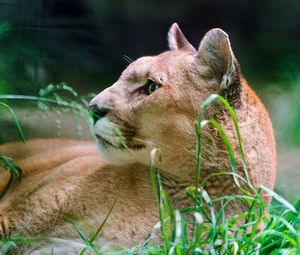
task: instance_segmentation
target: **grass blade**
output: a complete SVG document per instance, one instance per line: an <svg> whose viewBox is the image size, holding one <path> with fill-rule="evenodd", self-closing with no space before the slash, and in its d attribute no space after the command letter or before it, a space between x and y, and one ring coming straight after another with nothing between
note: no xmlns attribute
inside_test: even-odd
<svg viewBox="0 0 300 255"><path fill-rule="evenodd" d="M207 120L201 121L201 126L202 128L207 124L209 123L213 125L218 131L222 139L225 144L229 157L231 168L233 173L237 174L237 169L234 151L226 134L220 124L214 119L209 119L211 120ZM236 179L236 175L233 175L234 180L236 184L239 188L241 188L240 184L237 178Z"/></svg>
<svg viewBox="0 0 300 255"><path fill-rule="evenodd" d="M25 142L25 140L23 132L21 126L15 113L10 106L2 102L0 102L0 106L1 106L9 110L11 113L14 120L14 122L16 126L18 133L20 137L24 144Z"/></svg>
<svg viewBox="0 0 300 255"><path fill-rule="evenodd" d="M261 187L259 187L269 194L275 199L283 205L292 211L292 212L297 213L297 211L295 207L290 203L282 197L275 192L266 187L267 186L261 185Z"/></svg>

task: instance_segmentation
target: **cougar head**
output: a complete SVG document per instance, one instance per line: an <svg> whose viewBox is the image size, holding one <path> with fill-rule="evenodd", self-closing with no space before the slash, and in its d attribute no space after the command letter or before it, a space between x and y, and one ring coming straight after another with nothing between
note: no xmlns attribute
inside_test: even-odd
<svg viewBox="0 0 300 255"><path fill-rule="evenodd" d="M182 163L195 164L195 156L196 138L194 123L198 116L200 104L212 93L221 93L239 82L239 70L231 48L227 34L220 29L212 29L203 38L197 50L189 43L176 23L171 26L168 35L168 41L170 50L156 56L148 56L139 58L127 67L116 82L96 96L89 104L94 117L94 132L100 152L104 160L116 164L133 163L138 162L148 165L150 160L150 150L155 147L160 148L162 159L159 164L162 169L173 169L172 174L181 176L181 167Z"/></svg>

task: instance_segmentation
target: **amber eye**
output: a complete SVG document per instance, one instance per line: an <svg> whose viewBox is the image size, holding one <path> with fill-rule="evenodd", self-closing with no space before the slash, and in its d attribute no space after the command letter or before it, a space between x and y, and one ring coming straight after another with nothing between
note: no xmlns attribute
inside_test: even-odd
<svg viewBox="0 0 300 255"><path fill-rule="evenodd" d="M154 91L160 87L160 85L156 83L151 80L148 80L146 84L141 88L141 92L145 94L145 95L149 95L153 93Z"/></svg>

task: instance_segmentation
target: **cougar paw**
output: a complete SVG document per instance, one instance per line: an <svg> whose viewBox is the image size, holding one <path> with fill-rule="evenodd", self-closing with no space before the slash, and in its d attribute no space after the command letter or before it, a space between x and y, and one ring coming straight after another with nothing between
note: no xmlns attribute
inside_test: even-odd
<svg viewBox="0 0 300 255"><path fill-rule="evenodd" d="M4 216L5 215L0 214L0 237L6 237L10 235L13 227L11 226L13 225L12 222L9 221L8 217Z"/></svg>

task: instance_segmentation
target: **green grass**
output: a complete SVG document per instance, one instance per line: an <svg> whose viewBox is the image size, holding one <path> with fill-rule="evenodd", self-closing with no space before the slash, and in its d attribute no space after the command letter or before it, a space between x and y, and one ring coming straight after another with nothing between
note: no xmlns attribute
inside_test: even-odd
<svg viewBox="0 0 300 255"><path fill-rule="evenodd" d="M300 218L299 214L300 206L300 200L294 206L279 195L265 187L261 186L258 190L254 189L249 180L242 143L236 116L233 110L225 99L217 95L211 95L202 105L200 111L200 120L196 122L197 144L197 176L195 186L187 187L187 195L194 199L195 205L191 208L186 208L179 211L173 209L170 201L161 185L159 174L155 177L155 170L152 162L151 167L152 184L154 188L160 213L160 224L162 245L155 246L151 245L143 245L139 248L146 254L235 254L300 254ZM198 188L198 182L200 179L201 143L201 129L208 124L213 125L219 132L227 148L232 168L232 172L228 173L220 173L216 175L226 174L233 176L233 179L240 188L242 195L228 196L211 199L206 191L200 187L205 187L206 180L202 180L202 185ZM205 108L212 103L216 98L226 107L230 114L236 130L239 143L239 149L243 163L246 179L237 175L235 156L228 138L219 123L215 119L205 120L203 118ZM239 198L249 204L249 211L226 219L224 212L228 202ZM262 198L262 190L273 197L274 203L270 206L265 205ZM214 204L221 201L221 208L217 213ZM247 185L247 189L241 188L240 181Z"/></svg>
<svg viewBox="0 0 300 255"><path fill-rule="evenodd" d="M0 191L0 200L2 199L7 192L12 183L14 179L20 181L22 176L22 171L20 167L14 163L13 159L10 158L3 155L0 155L0 167L5 170L9 171L10 175L10 177L8 181L3 190ZM17 117L15 113L12 108L8 105L0 101L0 107L4 108L10 111L11 114L13 118L16 128L21 139L25 144L25 138L21 127Z"/></svg>
<svg viewBox="0 0 300 255"><path fill-rule="evenodd" d="M258 189L254 188L249 179L242 142L237 118L233 110L226 100L218 95L212 95L201 105L199 113L199 120L196 121L195 126L197 137L197 163L195 184L186 188L186 195L194 200L193 207L175 210L161 183L159 174L156 170L154 163L159 156L159 149L154 149L151 153L151 163L150 167L151 181L159 210L160 222L154 228L145 242L128 249L115 245L99 249L92 244L100 236L104 221L93 236L89 237L84 233L73 223L73 227L77 231L78 235L86 244L86 248L82 250L80 254L85 254L87 250L91 251L95 254L122 254L177 255L194 254L213 255L222 254L234 255L249 254L253 255L300 254L300 200L293 205L276 193L263 186ZM231 171L212 175L201 181L201 129L207 125L213 125L218 131L226 146L231 164ZM234 124L238 139L239 151L242 161L245 178L238 176L234 151L226 134L219 123L215 119L204 120L204 109L215 100L220 101L228 111ZM225 196L212 199L203 188L208 178L212 178L216 175L231 175L234 181L240 188L240 195ZM34 244L35 240L14 236L0 240L0 254L4 254L10 250L14 254L18 254L17 244ZM242 200L250 206L248 211L229 218L225 217L225 210L231 200ZM60 104L82 112L83 106L75 106L67 100L67 105L55 96L51 99L46 97L52 95L57 88L51 87L51 94L46 91L37 98L33 98L42 104L46 102ZM267 193L273 197L273 203L269 206L265 205L262 198L262 192ZM152 238L159 235L161 243L154 243ZM221 203L221 210L216 210L216 203ZM112 207L107 216L111 214ZM72 91L68 91L74 95Z"/></svg>

